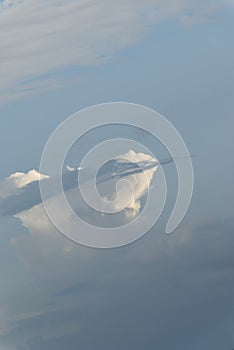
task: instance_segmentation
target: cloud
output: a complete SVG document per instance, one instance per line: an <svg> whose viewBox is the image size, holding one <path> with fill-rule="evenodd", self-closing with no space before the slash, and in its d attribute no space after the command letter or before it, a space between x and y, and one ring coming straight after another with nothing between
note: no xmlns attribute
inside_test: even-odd
<svg viewBox="0 0 234 350"><path fill-rule="evenodd" d="M222 7L231 3L227 1L212 1L176 0L172 1L158 0L121 0L117 1L109 0L73 0L69 1L61 0L52 0L48 1L38 0L9 0L3 2L0 11L0 22L1 26L0 39L0 70L1 80L0 87L1 103L26 96L45 92L51 89L56 89L70 83L66 78L58 78L59 74L69 67L77 66L82 67L99 65L108 61L119 51L136 43L155 22L168 18L178 18L185 22L194 22L202 18L203 20Z"/></svg>
<svg viewBox="0 0 234 350"><path fill-rule="evenodd" d="M195 224L183 225L171 236L164 235L160 229L153 229L148 235L131 246L105 252L84 248L69 241L58 232L49 220L41 203L29 206L30 201L26 203L29 209L16 214L26 229L26 234L15 236L10 243L20 256L36 283L36 288L46 292L41 296L30 290L28 284L22 289L13 291L7 295L7 307L1 313L0 338L1 345L11 349L16 343L21 344L21 349L65 349L68 345L72 348L92 349L98 346L103 349L110 349L113 341L117 349L141 348L188 349L193 341L195 349L211 348L216 350L230 344L230 326L233 322L233 313L230 307L233 302L233 272L234 268L233 249L233 221L212 220ZM108 184L127 177L134 187L134 207L144 194L155 171L157 162L146 154L130 151L117 157L99 173L100 183L113 192L113 187ZM34 198L39 180L51 182L51 192L48 197L48 201L57 201L54 191L54 180L34 171L26 173L18 173L8 178L8 193L17 190L11 201L25 206L22 194L28 200ZM65 179L65 189L70 201L77 199L74 189L76 185L78 170L70 167ZM140 165L148 172L147 179L143 175ZM61 214L63 208L57 207L57 215ZM98 339L98 345L93 343L93 339ZM11 195L2 199L9 200ZM204 348L204 341L209 345ZM98 221L102 220L99 214Z"/></svg>
<svg viewBox="0 0 234 350"><path fill-rule="evenodd" d="M125 202L128 204L124 207L132 212L130 213L134 216L141 210L141 198L146 194L150 187L150 184L157 169L158 165L158 161L149 155L142 153L137 153L131 149L128 153L120 155L110 164L114 169L111 175L109 174L102 179L98 180L99 185L98 189L102 194L106 201L113 201L113 210L121 210ZM115 189L118 183L118 194ZM119 180L127 180L125 181L118 182ZM129 215L129 211L125 212ZM129 187L131 184L131 190Z"/></svg>
<svg viewBox="0 0 234 350"><path fill-rule="evenodd" d="M17 172L12 174L0 183L0 197L5 198L15 194L19 194L20 190L29 184L33 183L33 182L45 179L46 179L50 178L46 175L41 174L35 170L31 170L27 173Z"/></svg>
<svg viewBox="0 0 234 350"><path fill-rule="evenodd" d="M6 103L12 100L17 100L22 98L27 97L43 94L47 92L54 91L58 90L67 86L71 87L79 82L81 80L77 77L70 78L62 77L52 76L48 78L39 78L35 80L31 81L27 81L21 84L15 86L10 89L10 91L6 92L2 95L0 99L0 103Z"/></svg>
<svg viewBox="0 0 234 350"><path fill-rule="evenodd" d="M132 150L119 156L105 165L97 178L97 189L103 198L108 204L116 213L113 215L104 215L106 209L103 207L103 212L94 210L84 201L79 191L77 177L79 171L85 172L85 182L80 186L85 186L92 195L93 190L90 185L89 176L92 177L92 173L89 169L75 170L69 167L70 170L64 175L64 189L68 200L72 209L83 219L95 225L107 227L114 226L118 226L129 221L139 213L144 197L150 189L150 185L157 168L158 163L155 159L148 155L143 153L137 153ZM2 206L8 214L12 213L22 221L23 225L31 231L42 231L47 235L48 229L49 221L43 207L40 203L39 182L27 185L21 194L12 196L4 199ZM54 206L58 217L64 212L64 208L60 207L59 195L57 193L56 188L57 184L55 179L45 179L41 181L50 181L51 185L51 193L48 193L48 204ZM69 252L69 248L65 251ZM66 220L69 221L69 216Z"/></svg>
<svg viewBox="0 0 234 350"><path fill-rule="evenodd" d="M17 177L15 173L7 179L21 179L19 192L15 193L15 185L15 181L11 182L13 188L8 188L8 193L14 193L13 195L3 198L0 204L2 215L12 215L18 219L28 234L24 235L17 235L11 239L10 245L18 249L23 255L26 260L30 259L30 269L37 270L32 273L40 278L46 268L48 273L45 282L48 288L53 288L56 284L58 288L62 288L64 281L61 281L59 274L54 272L54 268L61 272L70 265L71 270L73 269L74 259L77 254L77 246L60 234L49 219L41 201L39 186L39 181L32 180L48 181L51 186L51 190L48 194L48 203L52 205L55 210L58 217L62 217L65 208L60 206L59 196L56 192L56 179L51 179L34 171L26 174L21 173ZM155 159L146 154L130 151L125 154L120 155L104 168L102 174L98 177L102 180L101 184L106 195L109 199L115 196L116 183L121 179L125 180L119 194L121 198L129 194L125 187L131 183L133 187L133 196L126 209L114 215L102 215L101 213L91 209L82 199L77 190L78 170L71 168L65 175L64 189L68 200L73 210L81 217L85 220L95 225L105 227L118 226L128 222L137 214L141 207L141 202L150 186L152 180L157 168ZM80 255L80 259L85 261L94 254L91 249L90 254L86 251ZM139 164L143 164L146 170L139 167ZM68 279L67 283L70 283L71 276L67 275ZM85 279L85 272L80 272ZM125 202L128 203L127 198L123 198ZM87 177L87 183L89 188L88 175ZM41 261L42 254L45 258ZM70 218L66 217L68 223ZM51 265L51 258L54 261ZM2 183L10 183L5 181Z"/></svg>
<svg viewBox="0 0 234 350"><path fill-rule="evenodd" d="M115 250L107 251L92 250L73 244L70 255L62 254L61 248L65 246L67 240L54 233L48 240L44 235L33 235L21 237L17 246L38 282L47 288L47 303L38 310L31 310L28 315L22 313L11 320L11 329L4 335L0 336L1 344L17 342L23 346L18 349L64 349L69 345L71 349L81 348L87 350L95 348L108 349L141 349L145 346L149 349L157 347L164 349L205 349L210 348L217 350L221 348L230 349L233 344L233 278L234 261L233 254L233 219L227 220L210 220L183 226L175 235L167 236L153 230L143 239L130 246Z"/></svg>
<svg viewBox="0 0 234 350"><path fill-rule="evenodd" d="M174 161L171 157L159 161L144 153L137 153L131 150L127 153L119 156L115 159L109 162L106 168L98 173L97 182L97 187L103 198L107 200L112 200L116 199L116 185L121 180L127 180L127 182L121 182L122 188L120 185L118 188L120 198L123 198L123 203L128 202L125 207L132 211L125 212L126 216L135 216L141 208L141 201L139 201L150 188L150 184L154 174L157 169L159 162L161 166L170 164ZM47 199L55 197L58 192L58 178L52 178L43 174L39 174L36 170L32 170L27 173L17 172L12 174L0 183L0 215L5 216L12 216L33 208L41 203L41 197L39 185L39 181L48 181L47 194ZM77 168L66 166L67 171L63 175L63 186L64 190L70 198L71 204L77 203L77 191L74 197L74 189L78 187L78 173L83 170L85 180L84 185L89 186L93 173L93 169L84 169L79 166ZM127 202L126 193L130 199L129 187L129 182L132 186L131 191L133 194L132 200ZM86 216L91 214L86 206L85 212ZM184 157L177 157L178 160L182 160L187 159ZM78 203L83 202L80 196ZM120 199L117 205L122 206Z"/></svg>
<svg viewBox="0 0 234 350"><path fill-rule="evenodd" d="M114 160L110 162L104 172L100 174L97 180L97 186L103 197L108 201L116 199L116 186L119 180L124 180L118 188L120 200L113 202L113 209L118 210L127 202L126 209L132 210L132 214L136 215L139 211L141 207L141 199L145 194L149 188L154 174L157 168L157 160L146 154L130 151L127 153L119 156ZM39 174L36 170L31 170L26 174L17 172L11 175L0 183L0 214L5 216L8 215L15 215L30 209L41 203L41 198L39 186L39 180L49 182L49 189L47 195L48 200L56 200L57 191L57 187L59 179L54 178L50 178L46 175ZM83 212L86 217L94 215L82 200L82 196L77 197L77 192L73 190L78 186L78 171L85 172L85 186L89 189L89 180L92 176L92 169L85 169L68 167L68 171L63 175L63 185L72 206ZM131 199L129 202L129 182L131 185ZM166 159L165 163L169 162Z"/></svg>

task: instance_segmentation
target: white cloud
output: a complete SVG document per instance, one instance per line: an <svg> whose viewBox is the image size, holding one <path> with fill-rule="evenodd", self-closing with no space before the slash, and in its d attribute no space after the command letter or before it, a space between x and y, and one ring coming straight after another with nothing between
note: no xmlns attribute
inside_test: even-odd
<svg viewBox="0 0 234 350"><path fill-rule="evenodd" d="M142 153L137 153L131 150L128 153L118 156L105 171L105 177L100 176L97 185L104 199L101 203L103 212L110 212L107 207L111 206L111 212L119 212L124 209L131 210L134 216L141 210L141 199L149 189L154 174L157 169L157 160L149 155ZM55 190L58 179L41 174L35 170L32 170L27 173L17 172L12 174L0 183L0 206L2 215L14 215L28 210L41 203L41 197L38 184L36 182L49 179L49 188L47 192L47 200L56 200L56 194ZM89 211L82 207L82 197L78 201L76 191L74 191L76 184L77 175L79 171L84 172L83 180L80 185L80 188L87 188L89 198L93 198L96 193L93 189L90 182L92 175L91 169L85 169L81 167L75 168L67 166L67 171L64 175L64 182L65 190L75 208L81 209L85 216L91 216ZM97 206L95 203L96 199L95 195L94 198L93 207Z"/></svg>
<svg viewBox="0 0 234 350"><path fill-rule="evenodd" d="M212 1L176 0L172 1L158 0L121 0L117 1L109 0L72 0L68 1L62 0L52 0L48 1L38 0L8 0L3 2L0 12L0 73L1 79L0 88L1 98L0 102L5 102L32 94L44 92L63 86L63 80L56 78L48 78L48 74L52 75L70 66L93 66L101 64L107 61L117 52L133 44L140 39L153 23L164 18L177 17L187 22L206 17L221 5L230 3L225 1Z"/></svg>
<svg viewBox="0 0 234 350"><path fill-rule="evenodd" d="M12 195L17 193L22 188L31 183L35 181L39 181L43 179L50 178L46 175L41 174L35 170L31 170L27 173L20 172L16 172L12 174L0 183L0 197L4 198Z"/></svg>
<svg viewBox="0 0 234 350"><path fill-rule="evenodd" d="M113 209L117 211L123 207L123 203L126 203L125 210L116 220L124 221L138 214L141 208L141 200L150 188L150 184L158 167L154 164L158 161L149 155L142 153L137 153L131 149L130 151L117 157L116 160L117 167L114 174L112 169L108 169L108 178L102 183L103 187L99 188L103 197L109 201L115 199L116 195L116 186L120 179L125 181L120 181L121 185L118 189L118 200L113 202ZM29 229L30 232L40 232L47 235L52 226L41 203L28 210L24 210L16 215L22 222L23 226ZM39 174L34 169L26 174L22 173L14 173L0 184L0 195L2 188L2 193L14 194L16 190L31 182L48 178L48 176ZM72 190L67 191L67 195L73 208L79 212L82 212L85 217L88 216L92 219L92 215L96 216L92 220L99 220L104 219L100 213L92 212L88 211L88 206L81 201L78 196L75 188L70 189ZM58 217L63 212L63 208L55 204L60 202L56 195L48 199L56 209ZM141 171L138 173L139 165L147 163L150 167L144 170L143 165ZM135 166L134 168L129 168L129 164ZM74 171L70 166L68 172ZM129 193L129 183L131 186L131 190ZM115 175L117 171L118 176ZM29 201L30 203L30 194Z"/></svg>
<svg viewBox="0 0 234 350"><path fill-rule="evenodd" d="M136 174L130 175L122 178L125 179L132 184L133 195L131 200L126 208L127 209L132 211L135 216L140 211L141 207L141 199L145 193L149 190L150 184L157 169L157 165L153 167ZM142 153L137 153L131 149L129 152L118 157L120 159L124 159L134 164L139 164L142 162L158 162L154 158L149 155ZM119 196L123 198L125 193L128 193L126 187L128 183L124 182L119 191ZM126 215L129 215L129 212L126 212Z"/></svg>
<svg viewBox="0 0 234 350"><path fill-rule="evenodd" d="M66 169L71 172L77 170L82 170L83 168L79 166L80 167L75 168L68 165L67 164Z"/></svg>
<svg viewBox="0 0 234 350"><path fill-rule="evenodd" d="M200 222L201 227L192 227L192 222L188 226L184 224L175 235L167 236L159 231L154 230L141 244L137 243L132 248L107 251L99 251L82 247L71 242L58 233L47 217L41 204L17 215L28 230L30 234L20 235L11 241L36 282L35 288L41 292L31 291L28 284L18 291L14 289L7 297L8 302L4 310L0 305L0 315L3 322L0 326L0 333L7 335L16 341L15 334L22 337L21 342L39 332L45 337L52 334L59 336L69 333L72 328L72 320L68 331L58 316L60 310L64 315L64 309L69 314L77 308L78 316L83 305L86 314L87 305L91 305L90 309L101 309L106 310L113 306L113 296L116 291L119 295L115 300L126 296L126 291L133 293L138 293L140 301L146 291L150 310L157 291L159 296L156 301L154 313L160 307L169 309L169 315L174 315L175 310L185 310L185 316L188 305L210 305L211 308L223 300L224 290L230 304L233 287L230 283L233 270L233 256L232 251L233 227L232 223ZM14 187L22 188L25 184L35 178L39 179L39 174L34 171L30 173L15 176ZM125 159L131 162L152 161L150 156L131 151L118 157L118 159ZM139 196L149 184L137 173L136 190ZM188 284L193 293L185 293L187 297L179 297L183 288L187 291ZM40 315L48 313L49 321L45 323L40 321ZM206 303L209 299L212 292L214 304ZM23 321L28 319L28 324L33 325L29 330ZM174 291L170 294L166 293L166 298L162 298L168 290ZM225 286L215 291L216 285ZM58 216L63 208L57 208ZM152 293L145 289L148 284ZM195 310L191 307L190 314L194 314ZM53 319L49 314L56 311ZM83 320L82 315L78 319L82 324ZM205 312L210 315L210 308ZM27 329L22 334L21 329ZM49 199L56 201L56 197ZM198 319L196 314L193 319ZM148 179L152 178L150 173Z"/></svg>
<svg viewBox="0 0 234 350"><path fill-rule="evenodd" d="M57 291L65 288L74 283L74 273L76 277L76 281L82 281L87 279L87 273L94 274L94 268L93 259L99 259L95 250L87 250L69 240L61 235L50 221L46 213L42 204L39 204L14 216L20 220L22 225L27 229L28 234L16 236L10 239L9 244L16 249L31 273L34 277L41 285L46 286L46 291L47 295L54 295ZM114 171L123 178L126 179L133 184L134 193L133 200L129 205L127 212L121 213L123 222L133 217L140 208L140 202L142 197L149 187L157 167L156 166L146 170L145 174L135 172L128 175L129 166L133 163L148 162L155 162L155 159L146 154L130 151L117 157L118 164ZM8 186L8 194L18 189L23 189L23 187L33 181L48 177L33 170L26 174L22 173L17 173L13 174L4 181ZM9 310L6 316L6 325L2 325L2 332L7 333L19 324L10 328L8 320L12 319L17 321L18 316L13 317ZM56 210L56 215L60 216L64 209L59 206L58 195L48 199ZM80 203L77 204L77 195L74 188L68 191L73 203L76 203L78 207L82 207ZM28 314L35 313L44 309L41 305L33 304ZM110 191L114 192L115 184L107 179L109 183L107 187ZM28 310L24 304L18 308L20 313L25 313L24 309ZM99 221L106 219L99 214L97 220ZM75 170L72 168L68 169L69 173ZM123 187L123 194L128 193ZM29 317L23 315L22 319ZM134 172L138 168L132 168ZM110 192L109 197L114 195ZM109 173L108 179L112 177ZM117 220L121 219L120 215ZM117 181L121 178L117 177Z"/></svg>

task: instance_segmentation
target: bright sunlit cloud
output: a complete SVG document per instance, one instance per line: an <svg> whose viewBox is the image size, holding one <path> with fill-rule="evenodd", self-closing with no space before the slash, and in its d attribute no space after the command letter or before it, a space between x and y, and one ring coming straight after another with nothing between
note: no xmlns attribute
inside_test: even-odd
<svg viewBox="0 0 234 350"><path fill-rule="evenodd" d="M16 172L12 174L0 183L0 197L4 198L15 194L19 192L20 189L33 182L38 181L49 178L49 176L41 174L35 170L31 170L27 173L20 172Z"/></svg>

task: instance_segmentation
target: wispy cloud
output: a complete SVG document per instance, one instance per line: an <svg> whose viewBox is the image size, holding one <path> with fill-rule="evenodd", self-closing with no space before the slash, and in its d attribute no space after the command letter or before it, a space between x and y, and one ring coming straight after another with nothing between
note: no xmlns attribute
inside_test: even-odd
<svg viewBox="0 0 234 350"><path fill-rule="evenodd" d="M106 0L80 0L76 1L54 0L47 1L39 0L10 0L2 2L0 13L0 73L1 77L0 90L1 97L0 102L4 102L61 87L67 82L55 79L48 79L48 74L53 74L71 66L93 66L102 64L111 59L116 52L132 45L143 36L153 23L166 18L173 18L177 17L183 21L195 21L200 18L206 18L220 7L227 4L231 5L230 1L212 1L176 0L172 2L163 0L122 0L118 1ZM33 78L39 78L38 83L29 83Z"/></svg>

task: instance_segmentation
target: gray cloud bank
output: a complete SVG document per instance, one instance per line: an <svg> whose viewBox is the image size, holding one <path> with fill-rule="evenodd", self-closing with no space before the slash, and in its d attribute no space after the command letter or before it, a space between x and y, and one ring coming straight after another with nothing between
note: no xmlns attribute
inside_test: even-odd
<svg viewBox="0 0 234 350"><path fill-rule="evenodd" d="M73 267L72 271L74 282L66 288L60 288L50 296L52 304L45 309L44 313L17 321L13 324L16 328L0 338L4 345L19 334L25 334L24 341L20 341L17 350L62 350L68 347L72 350L79 348L86 350L150 349L201 350L231 350L234 342L233 323L233 305L234 285L232 276L234 268L233 247L233 235L234 229L232 220L221 221L217 220L212 222L204 222L193 227L184 226L174 235L167 237L159 232L152 231L148 236L131 246L119 250L97 253L92 256L92 270L87 269L88 262L82 264L82 268L85 272L82 278L77 270ZM64 278L70 269L68 264L60 273L60 278ZM77 255L73 263L86 249L78 246ZM48 258L45 263L49 266L53 262ZM36 268L43 270L43 266ZM47 274L45 269L43 275Z"/></svg>

